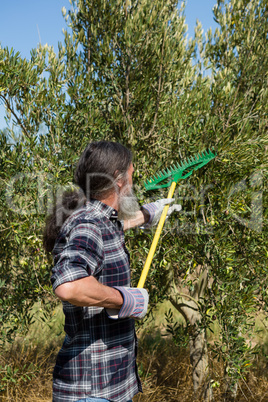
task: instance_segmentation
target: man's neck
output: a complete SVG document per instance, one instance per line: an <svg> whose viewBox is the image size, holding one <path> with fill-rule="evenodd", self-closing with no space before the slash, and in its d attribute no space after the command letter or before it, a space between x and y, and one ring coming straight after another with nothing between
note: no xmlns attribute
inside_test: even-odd
<svg viewBox="0 0 268 402"><path fill-rule="evenodd" d="M115 193L114 193L109 196L105 198L98 200L105 204L113 208L118 211L119 209L118 195Z"/></svg>

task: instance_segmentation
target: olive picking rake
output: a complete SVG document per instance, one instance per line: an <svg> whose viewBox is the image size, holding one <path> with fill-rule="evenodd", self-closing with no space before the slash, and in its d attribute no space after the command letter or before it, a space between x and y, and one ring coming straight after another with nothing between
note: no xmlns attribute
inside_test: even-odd
<svg viewBox="0 0 268 402"><path fill-rule="evenodd" d="M191 157L187 160L172 166L171 168L157 174L152 178L144 182L146 190L152 190L169 187L169 192L167 198L172 198L177 184L181 180L183 180L189 177L195 171L199 169L216 157L216 153L209 150L201 153L193 157ZM147 277L154 254L157 246L168 211L169 205L166 205L164 208L156 230L152 244L150 249L138 284L137 288L143 288L145 281Z"/></svg>

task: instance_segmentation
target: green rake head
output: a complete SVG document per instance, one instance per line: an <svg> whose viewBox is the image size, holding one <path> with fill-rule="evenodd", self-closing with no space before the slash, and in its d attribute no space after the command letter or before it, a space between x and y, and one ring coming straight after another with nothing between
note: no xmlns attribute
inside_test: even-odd
<svg viewBox="0 0 268 402"><path fill-rule="evenodd" d="M180 180L188 178L194 171L199 169L216 157L216 152L213 153L211 150L207 150L184 161L180 164L178 163L170 168L163 171L157 174L152 178L144 182L146 190L152 190L161 188L170 187L171 183L175 181L176 183Z"/></svg>

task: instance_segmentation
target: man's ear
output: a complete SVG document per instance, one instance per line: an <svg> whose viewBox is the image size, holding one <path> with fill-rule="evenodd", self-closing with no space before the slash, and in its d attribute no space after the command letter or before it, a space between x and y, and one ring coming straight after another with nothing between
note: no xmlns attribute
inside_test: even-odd
<svg viewBox="0 0 268 402"><path fill-rule="evenodd" d="M118 193L120 193L124 191L125 191L127 183L127 181L123 178L119 178L115 183L116 186L118 190Z"/></svg>
<svg viewBox="0 0 268 402"><path fill-rule="evenodd" d="M115 171L114 177L115 177L114 181L115 185L117 185L119 187L119 191L120 191L122 187L126 184L126 182L125 178L117 178L118 175L119 177L119 171L117 171L119 170Z"/></svg>

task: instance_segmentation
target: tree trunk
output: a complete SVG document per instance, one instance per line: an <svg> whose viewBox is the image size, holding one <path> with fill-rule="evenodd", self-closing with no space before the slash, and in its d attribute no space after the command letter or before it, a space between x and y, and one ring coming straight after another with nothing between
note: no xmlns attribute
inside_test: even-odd
<svg viewBox="0 0 268 402"><path fill-rule="evenodd" d="M195 289L189 294L181 294L178 289L172 289L176 291L170 296L170 300L173 305L183 316L186 322L190 324L190 359L192 366L193 389L194 387L195 400L209 402L213 401L213 394L210 385L209 362L207 345L206 332L205 328L200 327L202 316L199 310L199 300L202 300L206 291L208 282L208 277L207 268L199 266L196 271L197 277L195 283Z"/></svg>
<svg viewBox="0 0 268 402"><path fill-rule="evenodd" d="M212 390L210 387L209 362L208 356L207 341L205 331L204 329L198 329L198 321L197 319L197 323L192 326L192 332L190 336L190 340L189 344L190 348L190 359L192 367L192 373L194 393L197 400L208 401L212 401ZM198 313L196 317L198 320Z"/></svg>
<svg viewBox="0 0 268 402"><path fill-rule="evenodd" d="M224 401L228 402L232 402L235 401L237 394L238 386L238 382L233 380L231 376L229 374L229 366L225 367L225 386Z"/></svg>

